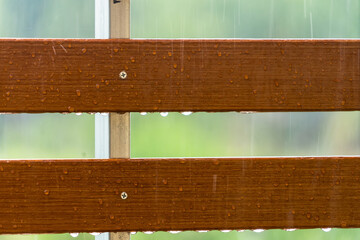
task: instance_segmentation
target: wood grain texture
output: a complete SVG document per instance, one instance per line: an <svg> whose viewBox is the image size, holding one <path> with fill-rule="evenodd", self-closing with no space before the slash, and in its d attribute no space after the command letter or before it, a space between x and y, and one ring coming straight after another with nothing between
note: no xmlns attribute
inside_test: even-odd
<svg viewBox="0 0 360 240"><path fill-rule="evenodd" d="M34 233L132 231L238 229L308 228L331 227L353 228L360 227L360 157L320 157L318 158L269 158L209 159L129 159L91 160L28 160L0 161L0 233ZM129 197L123 201L120 196L121 192L127 192Z"/></svg>
<svg viewBox="0 0 360 240"><path fill-rule="evenodd" d="M112 0L108 0L110 1L110 38L115 39L113 38L118 38L129 39L130 37L130 0L123 0L116 2Z"/></svg>
<svg viewBox="0 0 360 240"><path fill-rule="evenodd" d="M110 158L130 158L130 113L111 113L109 118L110 124L110 132L109 130L110 138ZM130 0L124 0L117 2L110 0L110 38L130 38Z"/></svg>
<svg viewBox="0 0 360 240"><path fill-rule="evenodd" d="M110 127L109 131L110 137L110 158L130 158L130 113L110 113L109 119L110 123ZM130 38L130 0L112 1L110 0L110 38ZM108 240L130 240L130 232L110 232Z"/></svg>
<svg viewBox="0 0 360 240"><path fill-rule="evenodd" d="M111 113L109 118L110 124L110 158L130 158L130 114L128 113L124 114L116 113Z"/></svg>
<svg viewBox="0 0 360 240"><path fill-rule="evenodd" d="M360 40L83 40L16 40L0 39L0 112L114 112L163 111L319 111L342 110L360 110ZM119 80L119 73L124 70L128 73L128 79Z"/></svg>

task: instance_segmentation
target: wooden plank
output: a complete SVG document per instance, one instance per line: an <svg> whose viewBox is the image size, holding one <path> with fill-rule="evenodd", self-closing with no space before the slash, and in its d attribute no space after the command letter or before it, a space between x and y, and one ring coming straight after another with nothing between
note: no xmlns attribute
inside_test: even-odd
<svg viewBox="0 0 360 240"><path fill-rule="evenodd" d="M171 111L319 111L342 110L360 110L360 40L112 40L26 40L0 39L0 112L106 112ZM127 71L127 77L124 81L118 77L121 71Z"/></svg>
<svg viewBox="0 0 360 240"><path fill-rule="evenodd" d="M130 158L130 113L110 113L109 119L110 123L109 125L110 127L109 131L110 135L110 158ZM130 38L130 0L123 0L121 1L110 1L110 38ZM110 232L108 240L130 240L130 232Z"/></svg>
<svg viewBox="0 0 360 240"><path fill-rule="evenodd" d="M239 229L308 228L331 227L354 228L360 227L360 157L340 157L288 158L190 159L121 159L99 160L54 160L0 161L0 233L7 233L103 232L108 231L209 230L214 229ZM121 197L123 191L129 195L124 201Z"/></svg>

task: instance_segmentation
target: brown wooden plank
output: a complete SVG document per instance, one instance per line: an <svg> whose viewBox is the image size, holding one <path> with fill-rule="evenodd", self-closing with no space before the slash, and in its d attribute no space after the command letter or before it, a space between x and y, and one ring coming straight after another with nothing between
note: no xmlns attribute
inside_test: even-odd
<svg viewBox="0 0 360 240"><path fill-rule="evenodd" d="M79 160L54 160L0 161L0 233L32 233L130 231L229 229L249 229L341 227L346 228L360 227L360 157L320 157L316 158L258 158L220 159L157 159ZM125 191L129 197L123 201L120 196Z"/></svg>
<svg viewBox="0 0 360 240"><path fill-rule="evenodd" d="M25 40L1 39L0 44L0 112L121 112L144 111L318 111L341 110L360 110L360 40L89 40ZM128 76L126 80L119 80L120 71L126 71Z"/></svg>

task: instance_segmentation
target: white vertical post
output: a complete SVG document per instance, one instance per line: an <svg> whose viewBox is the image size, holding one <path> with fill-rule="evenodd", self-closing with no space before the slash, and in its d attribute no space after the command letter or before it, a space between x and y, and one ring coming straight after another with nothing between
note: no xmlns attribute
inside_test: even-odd
<svg viewBox="0 0 360 240"><path fill-rule="evenodd" d="M100 159L107 159L110 157L109 150L109 115L104 115L97 113L95 116L95 158ZM110 36L110 5L108 0L95 0L95 38L100 39L108 39Z"/></svg>
<svg viewBox="0 0 360 240"><path fill-rule="evenodd" d="M121 114L115 113L111 113L108 115L95 114L95 158L130 158L130 113ZM130 38L130 0L95 0L95 38ZM96 240L130 240L130 233L124 232L122 233L104 233L96 237Z"/></svg>
<svg viewBox="0 0 360 240"><path fill-rule="evenodd" d="M102 115L98 112L95 116L95 158L102 159L106 159L110 157L109 152L109 115ZM109 32L110 28L109 26L110 22L110 18L109 16L110 12L109 7L109 1L105 0L95 0L95 38L102 39L106 39L110 37ZM94 240L109 240L109 233L103 233L96 236Z"/></svg>

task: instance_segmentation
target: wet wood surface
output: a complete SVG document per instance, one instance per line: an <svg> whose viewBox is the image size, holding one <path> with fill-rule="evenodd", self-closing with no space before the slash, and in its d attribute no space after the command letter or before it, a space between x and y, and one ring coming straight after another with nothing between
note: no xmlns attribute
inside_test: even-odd
<svg viewBox="0 0 360 240"><path fill-rule="evenodd" d="M0 39L0 112L109 112L196 111L307 111L360 110L360 40L114 40L92 40L88 39L68 40L63 39L53 40L29 40ZM127 78L123 80L118 77L121 71L127 72Z"/></svg>
<svg viewBox="0 0 360 240"><path fill-rule="evenodd" d="M360 157L320 157L318 158L297 158L179 159L130 159L90 160L26 160L0 161L0 233L43 233L76 232L133 231L238 229L308 228L331 227L354 228L360 227ZM120 197L124 191L127 195L127 200Z"/></svg>

